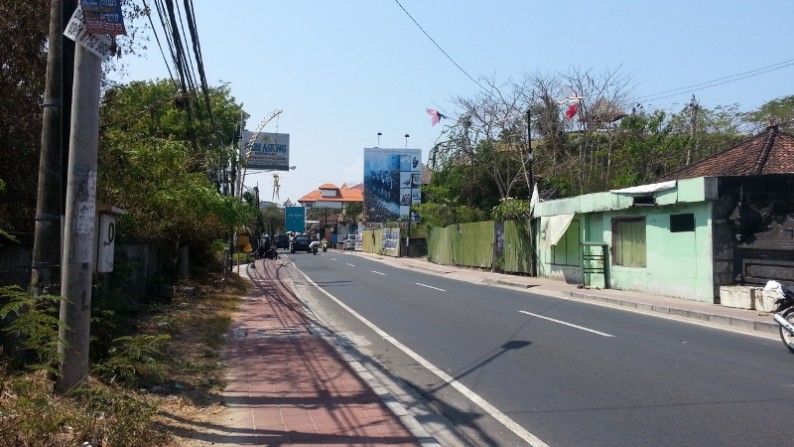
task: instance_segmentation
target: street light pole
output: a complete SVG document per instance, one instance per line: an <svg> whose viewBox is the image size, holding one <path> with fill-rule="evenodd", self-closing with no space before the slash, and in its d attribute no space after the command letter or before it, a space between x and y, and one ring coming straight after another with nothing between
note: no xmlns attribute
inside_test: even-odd
<svg viewBox="0 0 794 447"><path fill-rule="evenodd" d="M410 254L410 241L411 231L412 213L413 191L413 176L412 165L409 171L409 198L408 221L408 229L406 241L406 255ZM405 139L405 147L407 150L409 134L407 133L404 135Z"/></svg>

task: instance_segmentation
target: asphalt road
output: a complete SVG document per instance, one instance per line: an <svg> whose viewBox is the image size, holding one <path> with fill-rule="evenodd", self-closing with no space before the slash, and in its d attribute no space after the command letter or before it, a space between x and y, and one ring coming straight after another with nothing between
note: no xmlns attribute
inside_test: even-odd
<svg viewBox="0 0 794 447"><path fill-rule="evenodd" d="M461 282L410 270L403 270L359 256L333 251L315 256L301 253L288 256L311 281L293 275L334 327L352 339L362 351L421 393L475 445L506 446L531 444L557 446L749 446L794 446L794 424L790 413L794 406L794 358L776 341L521 291ZM355 317L317 288L327 292L361 317Z"/></svg>

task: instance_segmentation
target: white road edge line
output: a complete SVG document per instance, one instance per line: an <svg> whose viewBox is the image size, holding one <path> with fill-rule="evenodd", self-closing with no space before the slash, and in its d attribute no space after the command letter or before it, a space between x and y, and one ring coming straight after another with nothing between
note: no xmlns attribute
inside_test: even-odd
<svg viewBox="0 0 794 447"><path fill-rule="evenodd" d="M559 320L547 317L537 314L525 311L518 311L521 313L529 315L538 318L553 322L581 330L599 335L606 337L614 337L614 335L577 325Z"/></svg>
<svg viewBox="0 0 794 447"><path fill-rule="evenodd" d="M403 352L422 366L465 396L519 437L533 447L549 447L546 443L522 427L484 399L448 374L441 370L378 327L324 289L320 287L305 274L299 270L309 283L344 309L387 341Z"/></svg>
<svg viewBox="0 0 794 447"><path fill-rule="evenodd" d="M372 272L379 275L386 276L386 274L378 271L372 270Z"/></svg>
<svg viewBox="0 0 794 447"><path fill-rule="evenodd" d="M428 285L420 283L414 283L417 285L428 288L444 292L446 292L446 290Z"/></svg>

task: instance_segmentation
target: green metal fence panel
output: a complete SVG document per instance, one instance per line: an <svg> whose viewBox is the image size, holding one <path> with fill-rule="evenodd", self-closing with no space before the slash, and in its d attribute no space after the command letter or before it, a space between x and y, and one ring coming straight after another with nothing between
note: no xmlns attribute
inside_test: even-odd
<svg viewBox="0 0 794 447"><path fill-rule="evenodd" d="M508 221L504 222L504 250L503 248L504 264L503 268L505 272L525 273L531 273L531 238L529 221Z"/></svg>
<svg viewBox="0 0 794 447"><path fill-rule="evenodd" d="M457 230L454 225L442 228L438 227L431 228L428 238L428 260L435 263L443 265L454 265L453 250L453 238Z"/></svg>
<svg viewBox="0 0 794 447"><path fill-rule="evenodd" d="M486 268L490 268L493 262L493 247L495 233L493 220L480 222L467 223L458 225L458 233L453 245L454 257L454 263L457 265Z"/></svg>

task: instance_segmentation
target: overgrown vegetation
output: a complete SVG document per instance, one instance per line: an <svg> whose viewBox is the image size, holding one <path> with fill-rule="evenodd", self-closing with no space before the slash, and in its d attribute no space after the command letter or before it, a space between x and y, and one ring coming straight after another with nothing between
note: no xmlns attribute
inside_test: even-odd
<svg viewBox="0 0 794 447"><path fill-rule="evenodd" d="M169 302L154 299L141 306L118 305L112 310L99 299L93 323L91 376L88 385L62 396L51 393L53 366L57 363L56 346L58 322L53 313L58 297L33 298L17 287L0 288L0 316L12 322L2 330L23 342L17 356L2 355L0 388L0 445L12 447L73 446L87 442L94 447L171 446L176 442L170 434L185 432L179 420L199 417L209 407L218 407L217 393L223 388L223 367L220 358L224 337L240 298L248 289L248 283L233 274L225 280L218 274L202 274L197 281L184 281L179 287L190 292L175 295ZM124 300L115 290L113 298ZM106 340L113 333L122 335Z"/></svg>

